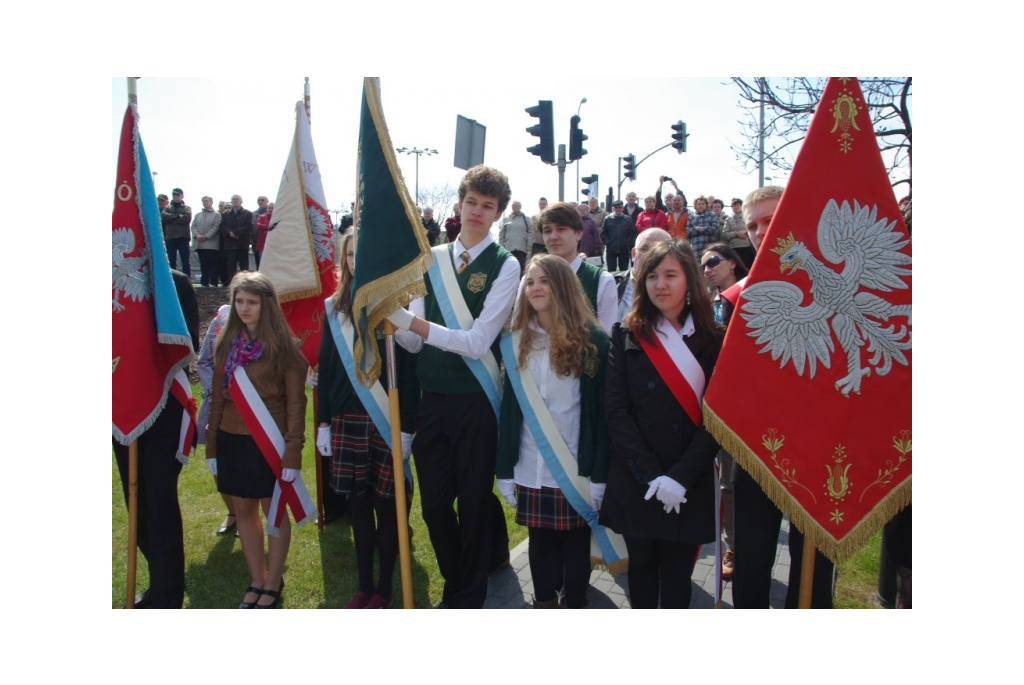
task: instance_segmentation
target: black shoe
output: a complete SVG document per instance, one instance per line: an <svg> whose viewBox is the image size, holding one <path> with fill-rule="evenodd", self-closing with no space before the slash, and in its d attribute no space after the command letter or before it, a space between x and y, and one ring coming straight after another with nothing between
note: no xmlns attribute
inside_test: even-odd
<svg viewBox="0 0 1024 685"><path fill-rule="evenodd" d="M234 520L228 525L223 525L219 527L215 530L215 535L221 536L229 534L231 531L236 529L237 523L237 517L233 514L227 514L225 518L230 518Z"/></svg>
<svg viewBox="0 0 1024 685"><path fill-rule="evenodd" d="M253 607L257 609L276 609L280 599L280 595L283 591L284 587L284 581L282 577L279 587L277 591L263 589L261 592L261 596L269 596L273 598L272 604L267 605L260 604L257 602Z"/></svg>
<svg viewBox="0 0 1024 685"><path fill-rule="evenodd" d="M252 609L257 607L256 601L258 601L259 597L257 597L257 600L253 602L245 602L243 596L243 601L239 603L238 609ZM251 593L256 593L258 596L264 593L260 588L249 586L246 591L246 594Z"/></svg>
<svg viewBox="0 0 1024 685"><path fill-rule="evenodd" d="M331 523L342 518L344 512L325 512L323 519L324 526Z"/></svg>
<svg viewBox="0 0 1024 685"><path fill-rule="evenodd" d="M148 589L141 594L134 597L134 609L151 609L152 607L150 603L149 591Z"/></svg>

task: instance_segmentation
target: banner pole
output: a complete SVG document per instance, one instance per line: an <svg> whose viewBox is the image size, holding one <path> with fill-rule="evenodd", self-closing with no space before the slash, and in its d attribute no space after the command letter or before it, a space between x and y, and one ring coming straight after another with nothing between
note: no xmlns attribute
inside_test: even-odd
<svg viewBox="0 0 1024 685"><path fill-rule="evenodd" d="M389 403L391 423L395 500L398 534L400 564L403 598L403 609L413 609L413 595L409 541L409 528L407 512L407 495L405 487L404 466L404 457L401 436L401 422L397 380L394 336L395 328L391 322L385 320L384 324Z"/></svg>
<svg viewBox="0 0 1024 685"><path fill-rule="evenodd" d="M318 448L314 448L316 475L315 481L316 485L317 509L318 518L317 523L319 532L324 529L324 518L325 514L323 490L322 457ZM313 434L315 437L318 427L318 389L319 381L318 379L317 387L313 388Z"/></svg>
<svg viewBox="0 0 1024 685"><path fill-rule="evenodd" d="M133 609L135 605L136 570L137 562L137 521L138 499L137 485L138 473L138 440L133 440L130 444L128 450L128 537L126 590L125 609Z"/></svg>
<svg viewBox="0 0 1024 685"><path fill-rule="evenodd" d="M801 579L799 591L799 599L798 608L803 609L807 609L811 608L811 600L814 577L813 579L816 547L812 544L809 538L805 535L802 553L801 566Z"/></svg>

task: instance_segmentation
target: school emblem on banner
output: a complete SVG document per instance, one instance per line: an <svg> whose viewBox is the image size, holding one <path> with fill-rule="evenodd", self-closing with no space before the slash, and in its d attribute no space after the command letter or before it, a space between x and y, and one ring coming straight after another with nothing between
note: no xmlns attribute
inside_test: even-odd
<svg viewBox="0 0 1024 685"><path fill-rule="evenodd" d="M467 283L467 288L474 293L481 293L485 289L487 281L487 273L472 273Z"/></svg>

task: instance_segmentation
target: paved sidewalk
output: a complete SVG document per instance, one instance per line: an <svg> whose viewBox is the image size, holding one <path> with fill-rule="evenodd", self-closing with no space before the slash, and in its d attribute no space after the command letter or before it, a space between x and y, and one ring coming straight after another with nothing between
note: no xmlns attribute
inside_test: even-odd
<svg viewBox="0 0 1024 685"><path fill-rule="evenodd" d="M484 609L531 608L533 599L533 587L528 560L528 540L524 540L511 551L510 566L489 579L488 595L484 605ZM591 575L590 584L587 594L592 609L630 608L626 575L613 576L607 572L594 570ZM714 607L714 545L704 545L691 578L694 585L690 608L702 609ZM770 598L770 608L784 608L790 565L788 545L789 520L784 518L779 537ZM722 595L723 607L732 608L732 581L724 581Z"/></svg>

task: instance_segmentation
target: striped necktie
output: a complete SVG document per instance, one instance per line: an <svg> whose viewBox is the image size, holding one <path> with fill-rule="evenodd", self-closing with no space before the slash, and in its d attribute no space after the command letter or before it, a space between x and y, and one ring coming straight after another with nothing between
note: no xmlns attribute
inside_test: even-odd
<svg viewBox="0 0 1024 685"><path fill-rule="evenodd" d="M470 261L470 253L467 251L463 251L460 255L460 259L462 263L458 267L457 273L460 274L466 269Z"/></svg>

